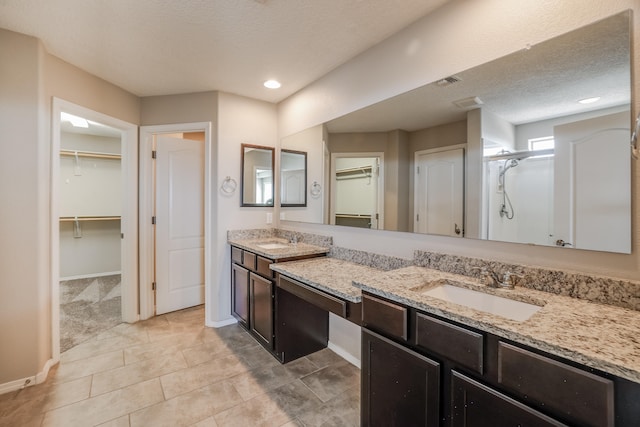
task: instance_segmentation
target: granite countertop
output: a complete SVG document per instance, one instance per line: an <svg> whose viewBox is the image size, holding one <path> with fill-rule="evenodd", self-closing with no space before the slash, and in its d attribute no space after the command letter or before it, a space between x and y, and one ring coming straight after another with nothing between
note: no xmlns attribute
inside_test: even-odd
<svg viewBox="0 0 640 427"><path fill-rule="evenodd" d="M361 277L349 274L357 288L439 316L471 326L522 344L527 345L636 382L640 382L640 312L520 287L513 289L495 289L482 285L477 279L420 267L413 266ZM516 321L469 308L424 295L414 289L425 291L427 282L442 280L452 280L465 287L543 306L538 312L525 321ZM324 275L330 275L328 269Z"/></svg>
<svg viewBox="0 0 640 427"><path fill-rule="evenodd" d="M318 246L300 242L294 244L290 243L287 239L274 237L265 237L263 238L233 239L228 240L229 244L255 253L274 260L278 260L310 255L325 254L329 252L329 247ZM269 243L273 243L287 245L283 248L267 248L259 246Z"/></svg>
<svg viewBox="0 0 640 427"><path fill-rule="evenodd" d="M365 266L334 258L324 257L305 260L271 264L270 269L330 294L346 300L357 303L361 301L361 290L353 286L353 280L359 280L364 281L382 274L383 270Z"/></svg>

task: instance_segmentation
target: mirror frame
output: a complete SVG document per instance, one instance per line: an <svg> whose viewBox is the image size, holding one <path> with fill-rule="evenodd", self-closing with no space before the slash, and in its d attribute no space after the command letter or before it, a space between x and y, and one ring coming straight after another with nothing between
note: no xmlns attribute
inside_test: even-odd
<svg viewBox="0 0 640 427"><path fill-rule="evenodd" d="M242 143L241 146L241 186L240 207L273 207L275 197L272 196L271 203L250 203L245 201L244 193L245 185L245 153L247 148L264 150L271 152L271 165L272 183L275 184L274 164L275 162L275 148L273 147L262 146L250 144L246 144ZM274 190L276 185L273 185Z"/></svg>
<svg viewBox="0 0 640 427"><path fill-rule="evenodd" d="M304 199L303 203L282 203L282 189L280 192L280 207L307 207L307 181L308 177L307 164L307 152L287 149L280 149L280 165L279 178L281 185L284 181L282 175L282 157L283 153L287 153L301 155L304 157Z"/></svg>

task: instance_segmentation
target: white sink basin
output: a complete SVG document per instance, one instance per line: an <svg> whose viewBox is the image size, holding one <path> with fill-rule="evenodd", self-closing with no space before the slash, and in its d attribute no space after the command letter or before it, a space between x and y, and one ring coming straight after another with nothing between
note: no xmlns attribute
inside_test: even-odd
<svg viewBox="0 0 640 427"><path fill-rule="evenodd" d="M290 246L287 244L275 242L266 242L268 243L263 243L257 244L255 245L263 249L282 249L287 248Z"/></svg>
<svg viewBox="0 0 640 427"><path fill-rule="evenodd" d="M443 284L421 292L421 294L440 299L446 301L517 321L525 321L543 307L537 305L501 297L486 293L447 284Z"/></svg>

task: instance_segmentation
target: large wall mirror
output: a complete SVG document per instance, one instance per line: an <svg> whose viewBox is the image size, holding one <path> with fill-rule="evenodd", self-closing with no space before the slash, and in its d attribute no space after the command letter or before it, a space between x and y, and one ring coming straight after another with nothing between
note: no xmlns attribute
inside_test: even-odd
<svg viewBox="0 0 640 427"><path fill-rule="evenodd" d="M323 194L301 211L286 217L287 220L432 234L624 253L631 252L631 159L629 145L631 121L630 10L473 68L282 139L282 148L309 151L308 180L323 184ZM375 201L355 206L365 191L377 197ZM339 202L345 192L350 204Z"/></svg>
<svg viewBox="0 0 640 427"><path fill-rule="evenodd" d="M274 187L273 189L274 177L273 167L274 161L274 148L246 144L242 144L241 148L242 152L241 160L242 176L241 186L242 192L241 206L245 207L250 206L274 206Z"/></svg>

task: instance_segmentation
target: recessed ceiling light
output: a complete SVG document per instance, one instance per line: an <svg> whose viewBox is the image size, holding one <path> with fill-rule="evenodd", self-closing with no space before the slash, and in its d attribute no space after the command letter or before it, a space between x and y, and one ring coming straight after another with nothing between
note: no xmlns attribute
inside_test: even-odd
<svg viewBox="0 0 640 427"><path fill-rule="evenodd" d="M281 87L281 83L275 80L268 80L264 82L264 86L267 88L272 89L276 89Z"/></svg>
<svg viewBox="0 0 640 427"><path fill-rule="evenodd" d="M588 104L596 102L601 99L599 98L601 97L589 97L591 98L587 98L579 100L578 102L582 104Z"/></svg>

